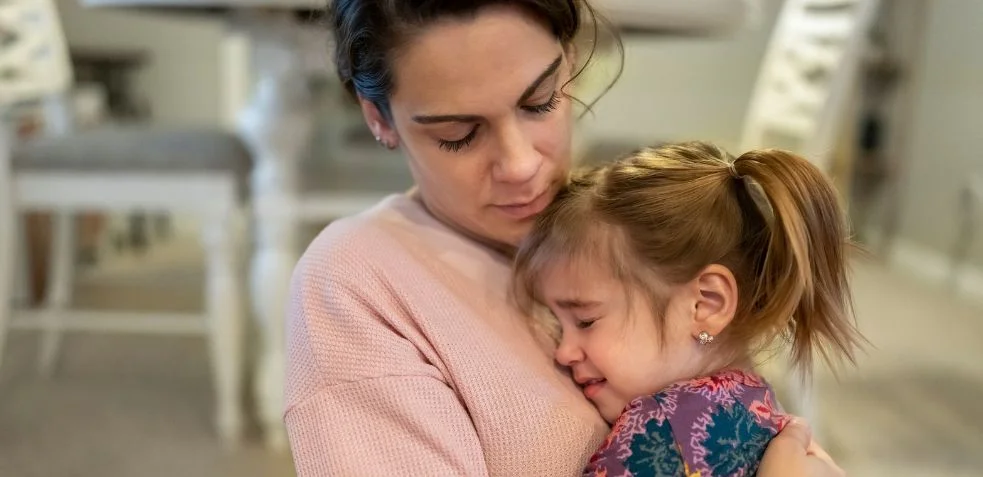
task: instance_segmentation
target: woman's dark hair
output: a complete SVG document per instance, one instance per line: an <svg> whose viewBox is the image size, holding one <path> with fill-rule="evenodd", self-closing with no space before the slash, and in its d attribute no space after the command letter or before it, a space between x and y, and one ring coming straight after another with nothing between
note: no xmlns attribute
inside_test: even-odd
<svg viewBox="0 0 983 477"><path fill-rule="evenodd" d="M513 5L527 11L549 25L557 39L566 45L573 44L585 33L590 35L590 52L574 77L578 76L590 62L599 43L598 39L604 22L587 0L333 0L327 11L335 42L334 48L336 71L343 85L355 97L361 97L372 102L387 119L391 120L389 99L393 89L392 58L412 34L440 19L450 17L469 18L474 16L483 8L495 5ZM615 33L612 41L623 61L623 45ZM620 66L617 74L607 88L611 87L620 73ZM604 31L614 31L608 27Z"/></svg>

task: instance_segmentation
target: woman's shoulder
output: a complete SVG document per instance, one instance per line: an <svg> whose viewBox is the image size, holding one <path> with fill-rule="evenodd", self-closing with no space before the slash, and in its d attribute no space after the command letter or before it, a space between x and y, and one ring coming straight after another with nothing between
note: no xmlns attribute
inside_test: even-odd
<svg viewBox="0 0 983 477"><path fill-rule="evenodd" d="M397 303L399 295L397 283L419 274L420 266L412 264L399 240L400 228L413 228L412 222L399 209L407 206L398 196L391 196L363 213L335 221L324 229L305 251L293 271L286 320L287 338L289 342L287 392L289 408L330 386L388 375L409 374L423 375L428 371L397 372L398 366L411 367L406 356L416 356L416 351L396 330L406 326L413 318L402 311Z"/></svg>
<svg viewBox="0 0 983 477"><path fill-rule="evenodd" d="M323 229L303 254L294 273L294 281L352 285L361 289L372 288L373 284L383 285L388 288L396 282L395 288L404 288L423 275L434 277L444 276L452 270L465 276L496 277L508 268L499 255L455 231L433 217L417 199L405 194L388 196L375 206L359 214L335 221Z"/></svg>
<svg viewBox="0 0 983 477"><path fill-rule="evenodd" d="M375 309L382 307L393 308L393 302L433 295L437 288L458 286L471 281L446 279L448 275L499 276L491 271L502 266L490 257L477 252L473 242L434 219L415 198L403 194L390 196L364 212L334 221L323 229L307 248L297 263L291 278L291 296L322 307L330 307L334 303L343 303L346 309L354 304Z"/></svg>
<svg viewBox="0 0 983 477"><path fill-rule="evenodd" d="M373 207L355 215L334 220L322 230L308 246L298 262L297 271L301 273L322 275L326 272L343 277L350 277L349 268L361 268L371 265L382 265L402 248L401 236L423 227L421 219L422 208L416 205L413 200L403 195L392 195L385 198Z"/></svg>

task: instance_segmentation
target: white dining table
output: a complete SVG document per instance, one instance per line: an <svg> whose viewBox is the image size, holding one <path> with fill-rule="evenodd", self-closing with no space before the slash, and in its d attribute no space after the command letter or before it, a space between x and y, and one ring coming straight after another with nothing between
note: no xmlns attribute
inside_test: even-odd
<svg viewBox="0 0 983 477"><path fill-rule="evenodd" d="M286 451L288 444L283 424L285 359L285 318L291 274L300 253L300 226L313 216L328 219L358 213L383 197L383 193L348 191L313 205L305 204L300 185L299 161L313 134L315 113L307 82L311 75L331 75L328 34L324 27L299 22L297 11L316 11L325 8L323 1L301 0L79 0L84 7L181 10L204 15L221 15L228 20L230 34L242 39L241 47L248 50L252 84L228 86L249 92L248 101L238 114L238 131L254 154L254 168L251 177L251 204L253 212L253 244L250 274L250 299L260 338L253 384L257 401L257 415L268 449ZM742 28L757 11L757 0L595 0L594 4L615 25L634 35L700 37L726 34Z"/></svg>

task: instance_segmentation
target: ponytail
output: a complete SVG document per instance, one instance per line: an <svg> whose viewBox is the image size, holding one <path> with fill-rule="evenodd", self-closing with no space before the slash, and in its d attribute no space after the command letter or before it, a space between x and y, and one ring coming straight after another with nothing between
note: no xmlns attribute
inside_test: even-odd
<svg viewBox="0 0 983 477"><path fill-rule="evenodd" d="M820 170L802 157L780 150L755 150L743 154L733 162L732 170L740 180L751 179L750 187L757 187L766 200L764 214L769 217L763 255L756 267L750 311L757 316L792 320L783 329L787 330L790 338L793 363L807 373L811 370L814 350L818 350L828 365L833 363L834 354L855 363L855 351L862 339L854 325L851 312L852 304L847 275L847 253L850 246L845 218L832 185Z"/></svg>

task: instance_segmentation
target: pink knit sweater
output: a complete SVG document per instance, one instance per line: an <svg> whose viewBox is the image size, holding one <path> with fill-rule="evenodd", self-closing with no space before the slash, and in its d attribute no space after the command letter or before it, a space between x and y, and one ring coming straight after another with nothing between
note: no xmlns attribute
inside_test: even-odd
<svg viewBox="0 0 983 477"><path fill-rule="evenodd" d="M509 259L446 228L408 196L392 196L370 211L329 225L306 251L294 274L288 325L288 359L285 420L299 476L377 475L381 476L518 475L578 475L609 429L569 378L552 362L552 348L536 338L507 299Z"/></svg>

